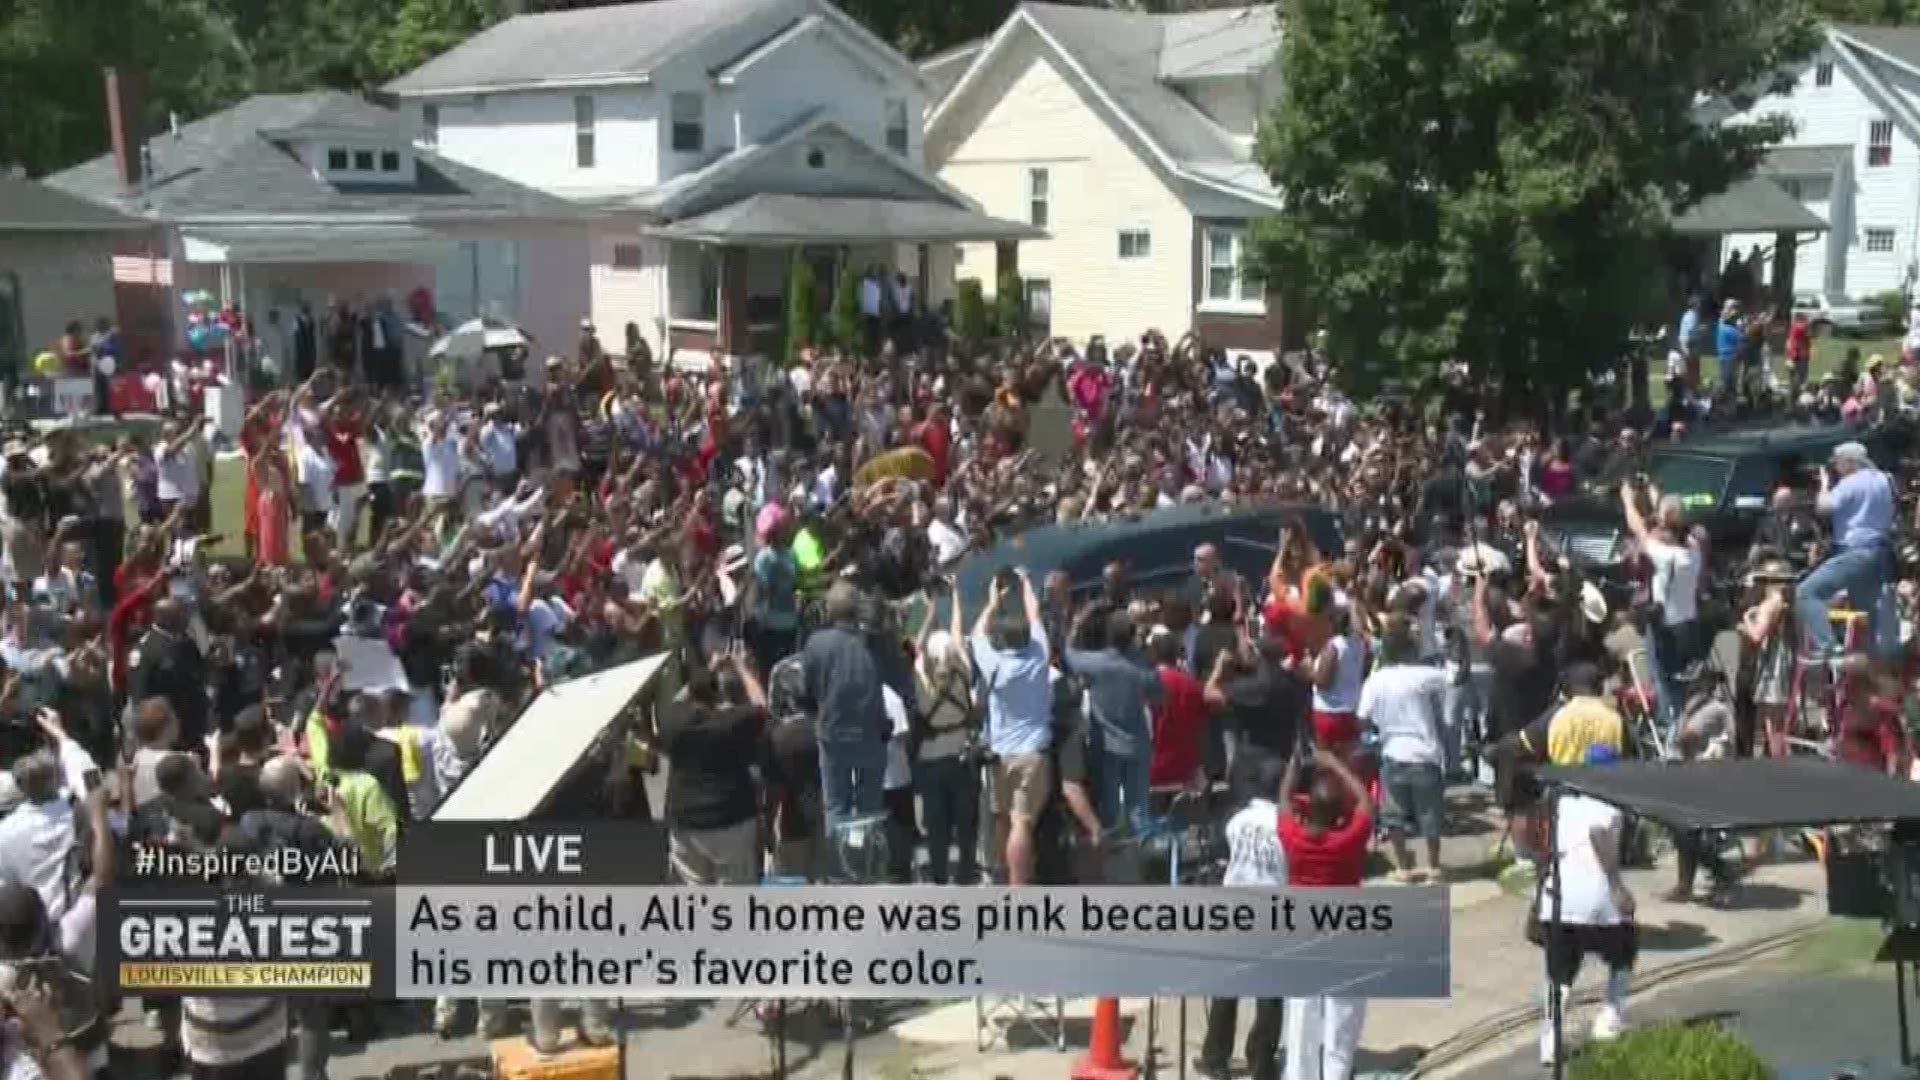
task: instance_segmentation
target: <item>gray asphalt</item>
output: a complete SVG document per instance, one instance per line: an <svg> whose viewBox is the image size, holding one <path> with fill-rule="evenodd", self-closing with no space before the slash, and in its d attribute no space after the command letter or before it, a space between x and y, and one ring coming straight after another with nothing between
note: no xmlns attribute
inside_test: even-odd
<svg viewBox="0 0 1920 1080"><path fill-rule="evenodd" d="M1840 1066L1855 1070L1856 1080L1895 1080L1899 1052L1893 970L1887 966L1842 972L1810 973L1783 963L1768 963L1656 993L1646 1001L1629 1000L1629 1022L1636 1025L1664 1020L1709 1021L1727 1025L1747 1039L1780 1070L1779 1080L1831 1080ZM1462 1076L1456 1080L1537 1080L1551 1073L1541 1067L1532 1040L1525 1047ZM1585 1027L1569 1025L1570 1040L1576 1047ZM1920 998L1909 997L1910 1008L1920 1024ZM1584 1010L1578 1019L1586 1020L1591 1010Z"/></svg>

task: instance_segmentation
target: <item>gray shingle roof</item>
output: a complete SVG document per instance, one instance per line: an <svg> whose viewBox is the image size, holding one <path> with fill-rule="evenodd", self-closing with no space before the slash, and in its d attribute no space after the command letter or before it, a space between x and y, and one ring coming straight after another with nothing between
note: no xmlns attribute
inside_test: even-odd
<svg viewBox="0 0 1920 1080"><path fill-rule="evenodd" d="M0 231L56 231L63 232L136 230L149 227L148 223L38 182L0 175Z"/></svg>
<svg viewBox="0 0 1920 1080"><path fill-rule="evenodd" d="M716 32L744 29L761 20L793 22L814 10L809 0L655 0L641 2L515 16L489 28L388 84L387 90L400 94L418 94L479 87L507 86L555 80L645 75L664 60L683 53Z"/></svg>
<svg viewBox="0 0 1920 1080"><path fill-rule="evenodd" d="M917 64L927 84L927 103L930 108L943 99L964 74L987 44L987 39L981 37L919 60Z"/></svg>
<svg viewBox="0 0 1920 1080"><path fill-rule="evenodd" d="M1899 27L1841 24L1832 26L1833 30L1909 65L1920 68L1920 27Z"/></svg>
<svg viewBox="0 0 1920 1080"><path fill-rule="evenodd" d="M1238 11L1211 12L1216 21L1207 24L1193 16L1170 16L1029 2L1021 7L1115 104L1170 156L1183 164L1246 162L1251 151L1163 80L1161 72L1170 63L1181 72L1216 71L1231 48L1241 50L1235 62L1255 66L1252 61L1265 55L1250 47L1254 29L1271 22L1272 14L1230 20Z"/></svg>
<svg viewBox="0 0 1920 1080"><path fill-rule="evenodd" d="M401 215L423 220L477 218L563 218L580 216L581 210L565 201L424 151L414 151L419 165L416 184L337 183L317 176L285 146L286 140L346 132L357 138L383 138L385 147L410 148L412 131L400 113L339 91L319 91L297 94L257 96L182 127L178 137L162 136L150 141L153 171L142 193L130 198L124 194L110 153L46 178L47 183L72 195L124 211L178 221L238 215Z"/></svg>
<svg viewBox="0 0 1920 1080"><path fill-rule="evenodd" d="M1762 175L1794 178L1828 175L1852 155L1853 146L1842 144L1791 146L1777 147L1769 151L1758 169Z"/></svg>
<svg viewBox="0 0 1920 1080"><path fill-rule="evenodd" d="M1020 222L995 218L970 210L938 202L875 198L757 194L721 208L656 230L666 236L745 243L781 244L829 241L836 243L896 241L983 241L1045 238L1045 230Z"/></svg>
<svg viewBox="0 0 1920 1080"><path fill-rule="evenodd" d="M1247 7L1190 12L1165 18L1165 35L1158 68L1161 78L1177 80L1252 73L1271 62L1280 44L1280 22L1277 7Z"/></svg>
<svg viewBox="0 0 1920 1080"><path fill-rule="evenodd" d="M1737 182L1723 192L1708 198L1671 221L1670 228L1680 235L1713 235L1734 232L1769 232L1781 230L1808 232L1826 232L1828 225L1768 178L1754 176Z"/></svg>

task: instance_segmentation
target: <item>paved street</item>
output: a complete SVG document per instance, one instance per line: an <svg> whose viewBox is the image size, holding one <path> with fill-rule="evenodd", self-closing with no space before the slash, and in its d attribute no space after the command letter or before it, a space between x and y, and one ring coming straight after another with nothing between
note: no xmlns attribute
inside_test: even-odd
<svg viewBox="0 0 1920 1080"><path fill-rule="evenodd" d="M1897 1061L1897 1025L1893 972L1889 967L1868 967L1826 972L1809 972L1790 957L1780 957L1722 976L1703 979L1632 1002L1628 1016L1634 1024L1665 1020L1717 1022L1731 1027L1783 1070L1783 1080L1805 1072L1806 1079L1830 1080L1833 1066L1841 1065L1860 1070L1860 1080L1871 1080L1879 1074L1871 1070ZM1535 1080L1543 1074L1531 1045L1457 1076L1455 1080Z"/></svg>

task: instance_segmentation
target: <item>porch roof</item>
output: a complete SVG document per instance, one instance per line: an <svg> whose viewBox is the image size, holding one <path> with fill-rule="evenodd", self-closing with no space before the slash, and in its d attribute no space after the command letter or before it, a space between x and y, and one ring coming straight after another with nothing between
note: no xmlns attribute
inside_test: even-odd
<svg viewBox="0 0 1920 1080"><path fill-rule="evenodd" d="M457 243L453 238L413 225L399 223L372 223L352 225L286 224L182 227L181 234L186 262L210 264L233 263L267 264L286 263L372 263L435 264Z"/></svg>
<svg viewBox="0 0 1920 1080"><path fill-rule="evenodd" d="M973 242L1041 239L1048 235L1044 229L1021 222L997 218L941 202L882 198L779 194L756 194L709 212L649 230L657 235L671 239L754 246L818 243L909 242Z"/></svg>
<svg viewBox="0 0 1920 1080"><path fill-rule="evenodd" d="M1762 176L1752 176L1736 182L1725 191L1709 197L1671 220L1670 227L1674 233L1685 236L1706 236L1740 232L1794 232L1823 233L1829 230L1827 223L1773 181Z"/></svg>

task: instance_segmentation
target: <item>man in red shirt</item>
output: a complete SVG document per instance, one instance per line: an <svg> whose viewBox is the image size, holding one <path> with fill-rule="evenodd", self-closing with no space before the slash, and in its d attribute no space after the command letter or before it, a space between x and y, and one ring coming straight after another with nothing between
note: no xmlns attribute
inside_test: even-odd
<svg viewBox="0 0 1920 1080"><path fill-rule="evenodd" d="M1358 887L1361 883L1374 820L1374 808L1366 787L1336 754L1316 755L1313 781L1306 799L1296 802L1301 764L1297 751L1289 765L1280 789L1278 832L1287 863L1289 887ZM1286 1007L1287 1080L1352 1080L1355 1056L1365 1017L1365 999L1322 996L1290 999Z"/></svg>
<svg viewBox="0 0 1920 1080"><path fill-rule="evenodd" d="M1795 312L1786 337L1786 348L1789 371L1790 389L1789 403L1797 403L1808 377L1811 354L1811 333L1806 311Z"/></svg>
<svg viewBox="0 0 1920 1080"><path fill-rule="evenodd" d="M946 405L942 402L935 402L928 410L925 418L915 429L914 440L932 459L934 470L934 483L938 486L944 486L947 478L952 444L951 421Z"/></svg>
<svg viewBox="0 0 1920 1080"><path fill-rule="evenodd" d="M1152 746L1149 787L1155 789L1176 787L1191 788L1203 781L1204 742L1209 714L1201 682L1179 664L1183 643L1178 635L1162 629L1150 642L1149 653L1155 665L1163 692L1152 713Z"/></svg>
<svg viewBox="0 0 1920 1080"><path fill-rule="evenodd" d="M323 432L326 448L334 467L335 504L331 512L336 544L343 553L349 556L355 551L360 501L365 493L365 473L359 443L363 427L362 418L358 411L336 400L331 404L323 421Z"/></svg>

